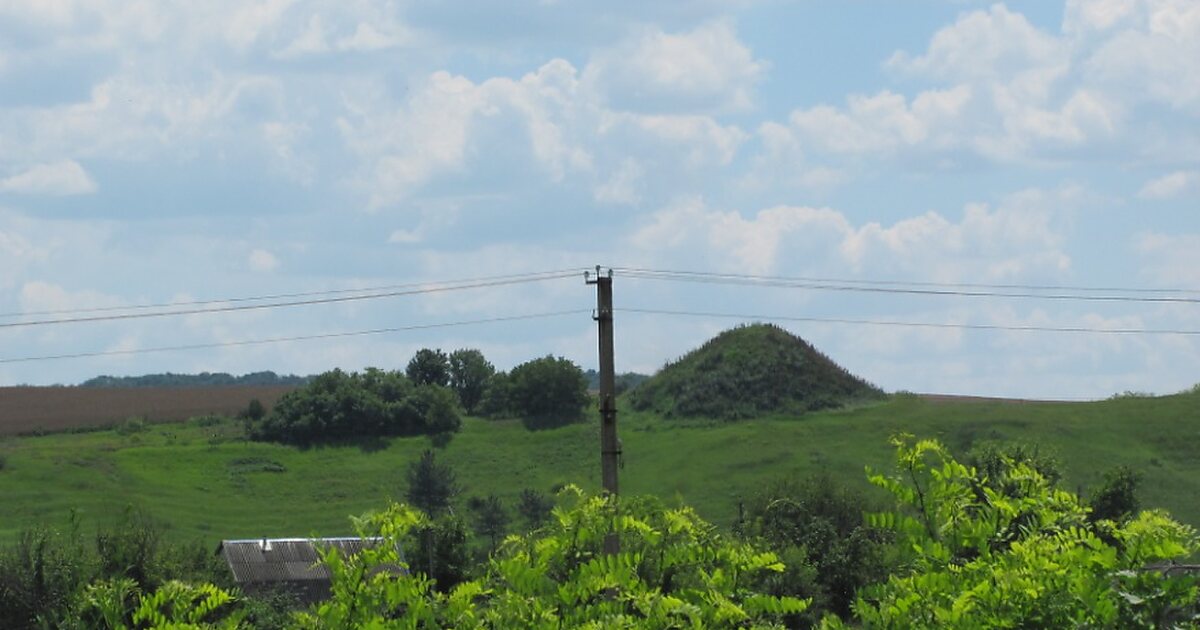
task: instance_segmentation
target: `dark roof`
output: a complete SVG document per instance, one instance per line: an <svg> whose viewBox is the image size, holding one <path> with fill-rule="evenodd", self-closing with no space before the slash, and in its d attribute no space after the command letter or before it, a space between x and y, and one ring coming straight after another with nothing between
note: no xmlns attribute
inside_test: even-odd
<svg viewBox="0 0 1200 630"><path fill-rule="evenodd" d="M224 540L216 551L226 560L238 584L319 581L328 583L331 577L328 568L319 562L318 548L333 547L346 555L353 555L365 548L380 543L380 538L300 538Z"/></svg>

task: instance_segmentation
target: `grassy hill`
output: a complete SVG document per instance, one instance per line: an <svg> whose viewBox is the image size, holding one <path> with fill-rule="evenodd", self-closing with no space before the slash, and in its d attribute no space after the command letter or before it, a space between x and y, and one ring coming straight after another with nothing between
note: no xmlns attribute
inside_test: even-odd
<svg viewBox="0 0 1200 630"><path fill-rule="evenodd" d="M651 493L693 505L706 517L725 526L734 520L738 500L777 476L827 472L847 483L865 487L863 465L884 468L890 465L889 436L900 431L940 438L959 453L987 440L1025 440L1059 455L1069 488L1085 489L1098 483L1104 471L1124 463L1144 473L1143 505L1165 507L1186 523L1200 524L1200 392L1156 398L1129 398L1089 403L1027 403L896 396L873 404L796 416L779 414L732 423L715 420L679 423L621 405L620 428L625 461L620 480L623 493ZM405 469L430 443L427 438L399 438L376 450L345 446L307 449L243 441L240 423L205 420L90 433L0 438L0 498L0 540L11 540L21 528L38 522L65 525L70 509L80 509L85 523L115 520L128 505L141 506L170 525L173 536L206 538L346 534L350 531L347 515L363 513L403 494ZM531 433L519 423L467 419L463 429L438 456L455 468L469 495L495 493L511 503L524 487L547 490L557 482L573 482L594 490L598 485L598 448L595 422Z"/></svg>
<svg viewBox="0 0 1200 630"><path fill-rule="evenodd" d="M883 397L880 390L846 371L805 341L774 325L754 324L725 331L679 360L668 365L632 392L630 402L635 409L654 412L665 417L708 417L732 420L758 417L770 413L802 414L808 411L833 408Z"/></svg>

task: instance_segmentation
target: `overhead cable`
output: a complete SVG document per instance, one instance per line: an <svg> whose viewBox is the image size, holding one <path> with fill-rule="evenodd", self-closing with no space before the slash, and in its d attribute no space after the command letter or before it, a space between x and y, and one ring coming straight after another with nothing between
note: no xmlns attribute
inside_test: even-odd
<svg viewBox="0 0 1200 630"><path fill-rule="evenodd" d="M1200 297L1189 297L1154 295L1104 295L1088 294L997 291L906 287L897 282L895 286L882 286L849 284L844 281L831 281L814 279L675 271L624 268L621 273L624 278L676 282L715 284L853 292L942 296L987 297L1115 302L1166 303L1200 304Z"/></svg>
<svg viewBox="0 0 1200 630"><path fill-rule="evenodd" d="M505 316L481 319L423 324L344 332L338 332L236 341L121 350L114 350L0 359L0 364L4 364L125 355L245 346L312 340L353 337L410 331L546 318L585 313L591 313L593 309L575 309L571 310Z"/></svg>
<svg viewBox="0 0 1200 630"><path fill-rule="evenodd" d="M625 307L613 309L620 312L663 315L723 318L756 321L788 321L839 324L950 329L1017 331L1133 335L1176 335L1193 336L1200 335L1200 330L1123 328L1063 327L1028 325L969 324L860 319L837 318L708 312Z"/></svg>
<svg viewBox="0 0 1200 630"><path fill-rule="evenodd" d="M162 317L256 310L348 302L415 295L520 284L575 277L579 272L564 272L455 284L449 283L414 285L420 287L354 295L294 300L289 301L179 309L147 312L128 313L0 323L0 329L90 322L151 318ZM211 305L211 300L203 302Z"/></svg>

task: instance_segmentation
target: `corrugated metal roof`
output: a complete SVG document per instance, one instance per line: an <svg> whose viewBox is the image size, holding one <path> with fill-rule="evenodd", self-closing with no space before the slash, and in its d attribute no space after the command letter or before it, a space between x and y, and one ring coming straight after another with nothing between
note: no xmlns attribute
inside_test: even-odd
<svg viewBox="0 0 1200 630"><path fill-rule="evenodd" d="M308 539L303 538L283 538L279 539L229 540L222 542L218 550L229 566L238 584L257 583L321 581L328 582L331 577L327 567L321 564L317 549L321 547L333 547L346 555L353 555L365 548L379 543L382 539L342 538Z"/></svg>

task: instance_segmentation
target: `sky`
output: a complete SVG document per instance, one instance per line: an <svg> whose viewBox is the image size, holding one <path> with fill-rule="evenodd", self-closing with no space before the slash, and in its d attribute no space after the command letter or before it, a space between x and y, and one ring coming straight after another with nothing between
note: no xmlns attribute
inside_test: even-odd
<svg viewBox="0 0 1200 630"><path fill-rule="evenodd" d="M1200 299L1200 4L1193 0L865 1L680 0L672 2L523 0L501 3L338 0L0 0L0 384L74 384L98 374L261 370L305 374L331 369L402 368L418 347L478 348L501 369L549 353L596 366L595 294L581 270L613 266L617 370L651 372L744 318L623 312L636 309L773 317L848 369L887 390L1062 399L1103 398L1122 391L1173 393L1200 383L1200 335L1037 332L1006 327L1200 331L1200 304L862 292L663 281L620 271L635 268L849 281L1056 286L1170 291L1162 295ZM30 326L5 325L121 312L123 307L447 281L569 269L572 275L547 281L293 307ZM156 352L142 350L404 327L386 334ZM997 329L928 328L804 321L796 318L963 324ZM412 327L561 312L572 314L437 328ZM24 361L56 354L117 353L91 357Z"/></svg>

